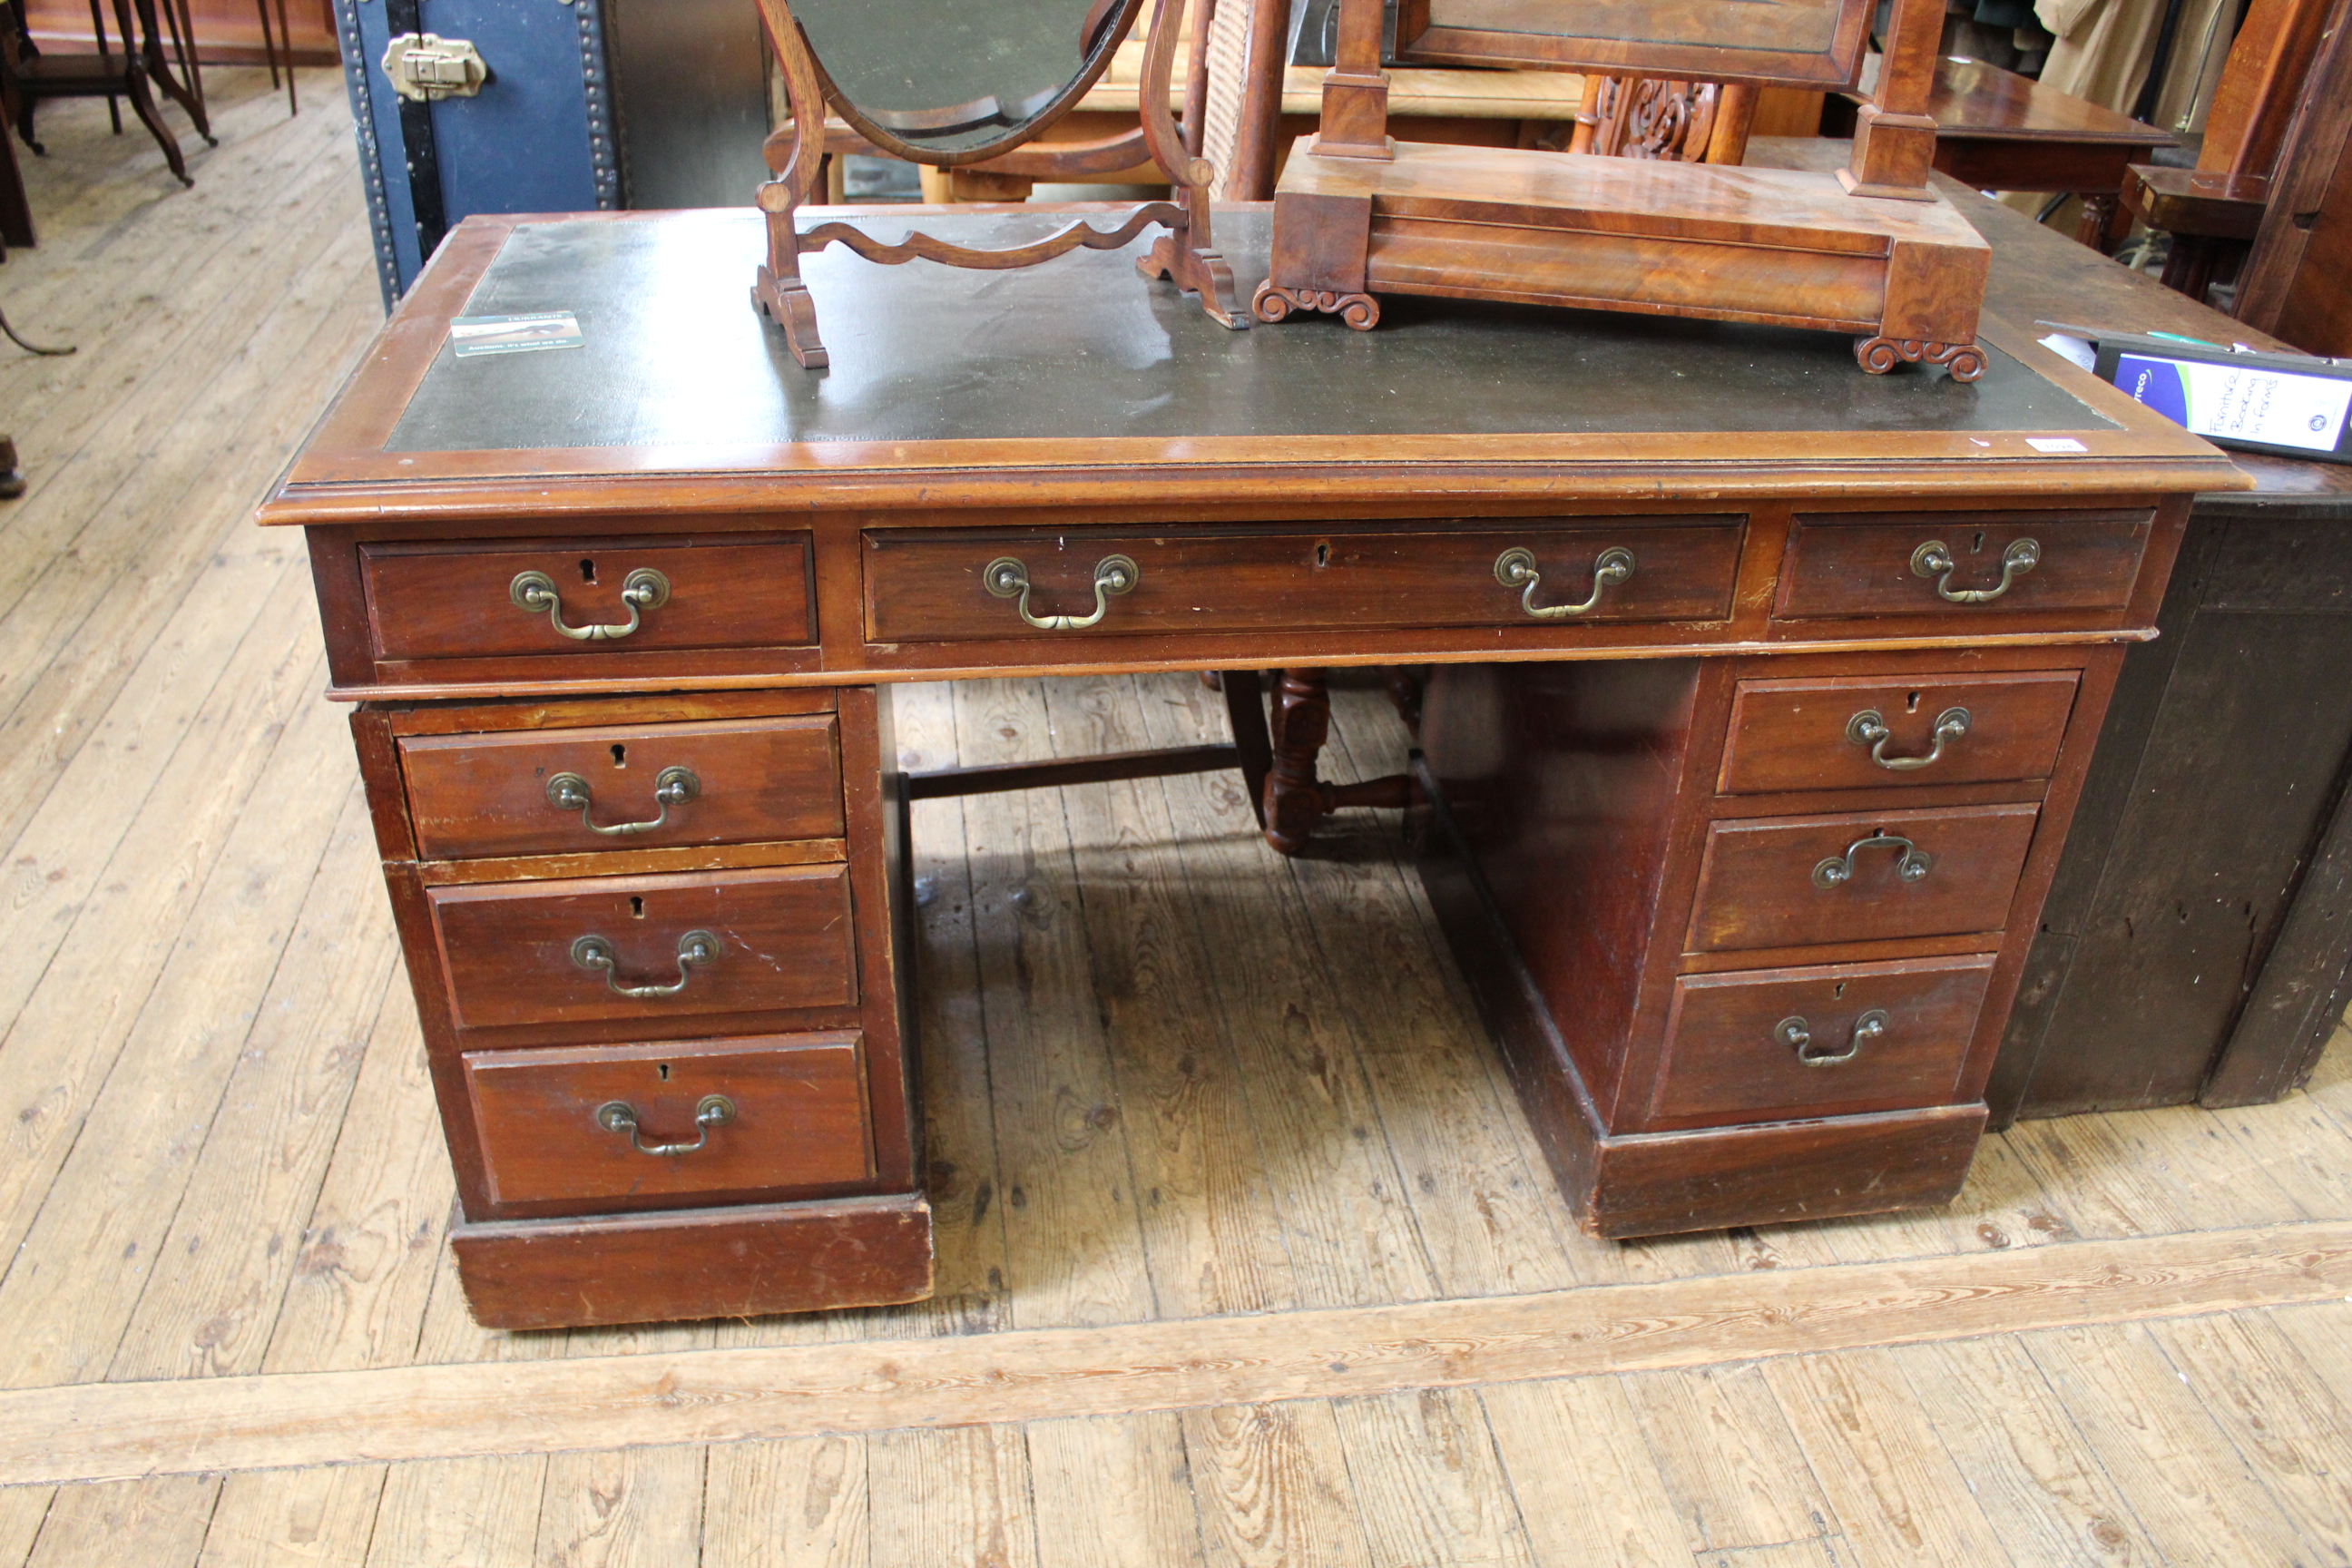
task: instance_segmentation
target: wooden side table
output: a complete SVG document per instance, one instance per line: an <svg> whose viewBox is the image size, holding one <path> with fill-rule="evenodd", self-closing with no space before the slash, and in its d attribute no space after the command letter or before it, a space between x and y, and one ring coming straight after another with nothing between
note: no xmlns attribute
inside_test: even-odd
<svg viewBox="0 0 2352 1568"><path fill-rule="evenodd" d="M2076 195L2084 200L2084 214L2076 235L2083 244L2103 250L2111 243L2127 164L2146 162L2155 148L2178 145L2178 139L2158 128L1984 62L1945 57L1938 61L1928 109L1938 127L1934 167L1972 189ZM1844 135L1852 127L1824 120L1824 133Z"/></svg>

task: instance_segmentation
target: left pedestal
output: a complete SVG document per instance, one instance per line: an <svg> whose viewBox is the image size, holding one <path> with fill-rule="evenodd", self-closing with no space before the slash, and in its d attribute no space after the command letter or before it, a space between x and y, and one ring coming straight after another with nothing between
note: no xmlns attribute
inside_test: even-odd
<svg viewBox="0 0 2352 1568"><path fill-rule="evenodd" d="M930 1215L920 1187L898 951L905 822L889 757L887 690L848 688L361 705L352 720L460 1197L452 1244L473 1316L488 1328L543 1328L768 1313L917 1300L932 1289Z"/></svg>

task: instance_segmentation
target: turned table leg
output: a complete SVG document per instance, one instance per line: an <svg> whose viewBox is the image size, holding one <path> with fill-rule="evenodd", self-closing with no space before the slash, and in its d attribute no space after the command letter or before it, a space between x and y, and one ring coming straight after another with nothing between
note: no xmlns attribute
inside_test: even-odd
<svg viewBox="0 0 2352 1568"><path fill-rule="evenodd" d="M1410 779L1402 774L1354 784L1336 785L1318 780L1316 762L1328 736L1329 709L1325 671L1317 668L1282 670L1275 693L1271 722L1272 759L1265 785L1263 820L1266 841L1280 853L1294 856L1304 852L1318 821L1342 806L1360 805L1402 807L1408 804Z"/></svg>

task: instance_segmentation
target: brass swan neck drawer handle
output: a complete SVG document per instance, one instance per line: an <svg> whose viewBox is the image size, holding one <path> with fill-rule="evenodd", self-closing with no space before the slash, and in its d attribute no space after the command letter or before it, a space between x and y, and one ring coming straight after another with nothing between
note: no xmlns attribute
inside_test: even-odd
<svg viewBox="0 0 2352 1568"><path fill-rule="evenodd" d="M583 825L596 834L611 837L626 837L652 831L665 826L669 809L695 799L700 791L698 777L683 765L664 768L655 778L654 798L660 809L654 819L602 826L590 818L593 804L591 788L586 780L575 773L561 773L549 779L544 792L551 805L562 811L579 810Z"/></svg>
<svg viewBox="0 0 2352 1568"><path fill-rule="evenodd" d="M991 595L1002 598L1018 598L1016 607L1022 620L1032 628L1048 631L1084 629L1098 625L1106 616L1110 597L1129 594L1139 582L1140 571L1135 561L1122 554L1112 554L1097 562L1092 578L1096 603L1091 614L1082 617L1065 615L1035 616L1030 612L1028 601L1032 584L1024 564L1015 557L999 557L983 568L983 583Z"/></svg>
<svg viewBox="0 0 2352 1568"><path fill-rule="evenodd" d="M618 979L614 947L605 938L592 934L581 936L572 944L571 956L575 965L583 969L602 972L608 988L615 994L631 998L659 998L677 994L687 987L695 965L708 965L716 960L721 950L718 938L707 931L694 930L679 937L677 947L678 979L672 983L625 986Z"/></svg>
<svg viewBox="0 0 2352 1568"><path fill-rule="evenodd" d="M646 1143L642 1140L636 1110L625 1101L614 1100L601 1105L594 1113L597 1123L607 1131L626 1135L632 1147L639 1153L655 1156L679 1156L698 1152L708 1146L712 1129L730 1122L737 1113L732 1101L723 1095L708 1095L698 1103L695 1123L699 1132L694 1142Z"/></svg>
<svg viewBox="0 0 2352 1568"><path fill-rule="evenodd" d="M1556 620L1582 616L1599 607L1606 589L1629 580L1635 571L1635 558L1629 549L1612 546L1601 552L1595 561L1592 590L1581 604L1538 606L1534 601L1541 581L1534 553L1525 547L1514 547L1504 552L1496 560L1493 574L1506 587L1522 588L1521 604L1526 615L1540 620Z"/></svg>
<svg viewBox="0 0 2352 1568"><path fill-rule="evenodd" d="M1940 598L1952 604L1969 605L1987 603L2003 596L2014 581L2032 572L2041 560L2042 547L2034 538L2019 538L2010 542L2001 552L2001 578L1996 586L1987 589L1955 589L1950 584L1958 564L1948 547L1940 539L1922 542L1912 553L1911 568L1916 576L1937 578L1936 588Z"/></svg>
<svg viewBox="0 0 2352 1568"><path fill-rule="evenodd" d="M1890 1020L1885 1010L1874 1009L1860 1015L1843 1050L1831 1048L1813 1039L1808 1020L1798 1015L1782 1019L1772 1030L1776 1042L1793 1050L1798 1060L1810 1066L1831 1066L1854 1059L1866 1041L1875 1041L1886 1034Z"/></svg>
<svg viewBox="0 0 2352 1568"><path fill-rule="evenodd" d="M1896 876L1904 884L1917 883L1928 875L1934 863L1933 857L1918 849L1907 837L1882 833L1858 839L1850 845L1842 856L1826 857L1814 867L1811 879L1817 887L1829 889L1843 885L1853 878L1856 854L1866 849L1899 847L1902 852L1896 862Z"/></svg>
<svg viewBox="0 0 2352 1568"><path fill-rule="evenodd" d="M562 620L561 598L553 580L545 573L529 570L515 576L509 586L511 603L530 615L546 615L555 632L574 641L609 641L628 637L641 627L644 612L658 607L668 600L671 586L665 574L651 568L636 568L626 574L620 595L630 614L625 624L593 624L573 627Z"/></svg>
<svg viewBox="0 0 2352 1568"><path fill-rule="evenodd" d="M1923 769L1940 760L1948 744L1967 736L1973 721L1968 709L1957 706L1947 709L1937 716L1932 732L1933 747L1926 755L1889 756L1885 751L1894 735L1879 710L1864 710L1854 714L1846 727L1846 738L1854 744L1869 746L1872 762L1889 771L1906 772Z"/></svg>

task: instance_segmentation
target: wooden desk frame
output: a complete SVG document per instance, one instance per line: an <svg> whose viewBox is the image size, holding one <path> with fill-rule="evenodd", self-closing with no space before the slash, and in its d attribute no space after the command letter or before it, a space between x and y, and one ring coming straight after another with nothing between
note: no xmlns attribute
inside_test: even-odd
<svg viewBox="0 0 2352 1568"><path fill-rule="evenodd" d="M465 1211L452 1240L477 1318L505 1328L740 1314L908 1300L929 1289L929 1229L914 1104L905 833L909 795L1029 780L909 781L896 766L888 694L898 681L986 676L1411 664L1436 665L1414 812L1427 880L1565 1190L1597 1234L1636 1235L1937 1203L1958 1186L1983 1121L1985 1079L2124 647L2148 635L2193 493L2245 482L2219 455L1994 321L1992 340L2113 423L2071 432L2054 458L2021 432L1686 436L1196 437L391 453L386 441L518 217L468 219L447 241L261 515L307 528L336 698L355 702L353 726ZM673 1040L697 1063L854 1049L865 1108L825 1182L694 1188L597 1202L496 1185L472 1077L486 1060L575 1074L632 1072ZM562 826L524 784L421 805L404 758L425 740L520 756L678 734L803 733L835 734L839 824L715 841L593 840L436 858L419 823ZM484 994L479 953L453 960L442 912L488 897L525 910L641 896L653 947L625 958L631 984L695 977L665 950L664 899L704 909L814 880L846 889L855 993L742 994L619 1025L595 975L516 934L511 993ZM1661 786L1630 797L1619 883L1559 865L1582 921L1624 934L1605 963L1556 948L1494 879L1523 849L1476 811L1476 680L1518 702L1635 684L1666 671L1664 693L1608 702L1654 742ZM1914 988L1958 971L1981 986L1911 1087L1748 1111L1691 1110L1675 1075L1675 998L1701 982L1890 976ZM1709 835L1757 821L1874 822L1897 810L2011 845L2016 879L1961 926L1702 940ZM2036 762L1976 783L1884 783L1843 732L1818 738L1827 773L1744 795L1721 784L1741 694L1772 680L2000 686L2022 675L2073 693ZM1085 563L1115 549L1139 559L1147 587L1182 569L1179 547L1208 552L1241 605L1220 629L1026 632L980 577L985 557L1026 557L1048 616L1082 610ZM503 595L517 560L583 568L582 616L610 610L622 569L659 550L682 577L648 616L733 615L732 632L672 647L540 637ZM1494 569L1499 542L1537 547L1547 606L1584 596L1598 548L1631 537L1676 618L1536 622ZM2003 604L1942 603L1914 547L1932 535L1959 552L1958 585L1989 588L2009 540L2031 531L2043 555ZM693 549L755 549L805 586L743 608L697 589ZM1618 742L1538 725L1489 737L1587 768ZM1364 586L1401 531L1428 567L1392 602ZM548 1124L596 1158L633 1158L551 1089ZM1282 552L1363 574L1339 615ZM1936 703L1915 689L1898 750L1920 753ZM648 1137L685 1142L692 1113L653 1101ZM881 636L918 605L927 637ZM577 222L660 223L661 215L608 214ZM1855 847L1867 880L1895 862ZM1144 595L1099 602L1144 614Z"/></svg>

